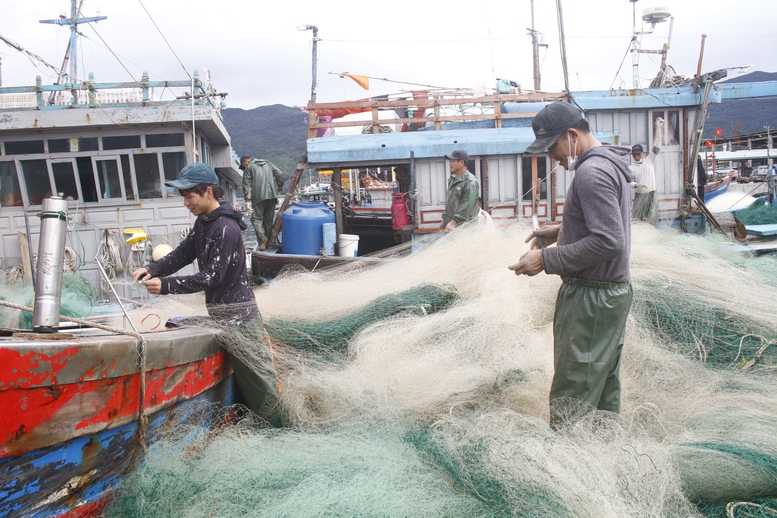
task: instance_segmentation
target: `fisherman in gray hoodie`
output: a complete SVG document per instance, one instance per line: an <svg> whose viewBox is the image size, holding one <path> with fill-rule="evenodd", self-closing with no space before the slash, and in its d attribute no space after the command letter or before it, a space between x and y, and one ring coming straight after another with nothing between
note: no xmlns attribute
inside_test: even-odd
<svg viewBox="0 0 777 518"><path fill-rule="evenodd" d="M552 428L559 429L578 420L592 409L617 413L620 409L620 388L619 370L626 322L633 298L629 267L631 232L631 188L634 180L629 165L629 148L601 144L592 134L588 122L578 109L565 102L557 102L543 108L533 120L532 125L536 139L527 149L527 153L540 153L547 149L549 156L576 173L566 195L562 224L543 226L527 238L532 248L509 268L517 275L533 276L540 272L561 275L563 282L557 297L554 316L554 374L550 394L550 423ZM556 248L547 246L557 242Z"/></svg>

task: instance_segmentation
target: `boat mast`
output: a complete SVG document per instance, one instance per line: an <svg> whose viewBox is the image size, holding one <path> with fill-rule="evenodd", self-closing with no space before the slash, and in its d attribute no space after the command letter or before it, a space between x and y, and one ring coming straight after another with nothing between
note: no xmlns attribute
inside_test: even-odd
<svg viewBox="0 0 777 518"><path fill-rule="evenodd" d="M541 91L540 83L541 83L540 69L539 54L539 47L542 46L547 47L547 44L540 44L539 39L540 33L534 29L534 2L531 0L531 28L528 29L532 38L533 60L533 68L534 90L537 92Z"/></svg>
<svg viewBox="0 0 777 518"><path fill-rule="evenodd" d="M40 20L39 23L62 25L60 26L69 25L71 33L70 37L70 41L60 73L60 78L67 62L70 61L70 81L75 85L77 81L77 37L78 33L77 28L78 24L96 22L102 20L107 19L107 16L99 16L84 18L78 18L77 14L81 11L81 6L76 7L76 0L71 0L71 14L70 18L65 18L62 14L58 19L48 20Z"/></svg>
<svg viewBox="0 0 777 518"><path fill-rule="evenodd" d="M561 58L564 77L565 93L569 93L568 73L567 64L567 60L565 42L565 38L563 20L561 2L561 0L556 0L558 24L559 28L559 33L561 52Z"/></svg>
<svg viewBox="0 0 777 518"><path fill-rule="evenodd" d="M629 0L632 4L633 16L632 32L631 47L630 51L632 55L632 66L633 86L634 90L639 88L638 59L638 48L636 22L636 2L639 0Z"/></svg>

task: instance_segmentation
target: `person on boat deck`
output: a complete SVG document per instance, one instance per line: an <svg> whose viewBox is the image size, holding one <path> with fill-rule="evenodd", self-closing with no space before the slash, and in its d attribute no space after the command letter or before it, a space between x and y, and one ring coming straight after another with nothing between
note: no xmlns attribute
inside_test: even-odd
<svg viewBox="0 0 777 518"><path fill-rule="evenodd" d="M639 221L646 221L657 227L658 215L658 201L656 193L655 161L660 149L661 138L664 122L662 118L657 118L655 131L654 144L649 154L645 153L641 144L633 145L631 151L633 161L631 167L635 177L635 185L636 189L632 217Z"/></svg>
<svg viewBox="0 0 777 518"><path fill-rule="evenodd" d="M279 400L278 382L273 360L263 340L264 335L262 321L248 277L242 233L247 227L242 214L225 202L220 202L219 178L208 164L194 163L186 166L181 170L178 180L166 182L166 185L177 189L183 198L184 204L197 218L191 232L175 249L165 256L133 272L133 280L141 281L150 294L183 294L204 291L208 314L222 328L236 329L237 339L251 339L256 345L255 356L262 360L252 369L231 353L230 356L235 378L248 407L256 414L271 423L277 423L277 411ZM169 276L192 262L196 259L199 272L188 276Z"/></svg>
<svg viewBox="0 0 777 518"><path fill-rule="evenodd" d="M283 186L284 180L282 171L268 160L254 158L245 154L241 159L240 169L244 171L242 184L249 212L252 211L251 221L256 233L259 250L265 250L271 235L278 192Z"/></svg>
<svg viewBox="0 0 777 518"><path fill-rule="evenodd" d="M448 180L446 202L440 227L440 231L452 230L462 223L478 218L478 207L477 202L480 190L479 185L474 175L468 171L468 155L465 151L460 149L446 156L450 162L450 170L451 174Z"/></svg>
<svg viewBox="0 0 777 518"><path fill-rule="evenodd" d="M633 174L629 167L629 148L600 143L592 134L588 122L577 108L560 100L543 108L531 122L536 140L526 149L527 153L542 153L546 148L550 158L564 164L574 175L567 192L562 223L542 226L525 240L531 243L530 250L521 256L518 262L507 267L517 275L532 276L542 272L561 276L563 283L558 292L554 314L554 373L550 393L550 426L557 431L575 422L593 409L619 413L621 387L619 372L627 318L632 303L633 291L630 280L631 206L631 185ZM537 237L541 237L542 247L538 249Z"/></svg>

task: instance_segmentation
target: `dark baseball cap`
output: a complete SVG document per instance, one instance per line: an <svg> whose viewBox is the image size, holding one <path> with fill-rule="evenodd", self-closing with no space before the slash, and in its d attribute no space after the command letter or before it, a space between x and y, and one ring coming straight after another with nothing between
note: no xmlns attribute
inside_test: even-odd
<svg viewBox="0 0 777 518"><path fill-rule="evenodd" d="M640 154L644 152L644 150L643 146L639 144L635 144L631 149L631 154Z"/></svg>
<svg viewBox="0 0 777 518"><path fill-rule="evenodd" d="M467 152L461 149L457 150L456 150L451 153L447 155L445 155L447 159L454 160L462 160L466 162L468 162L469 161Z"/></svg>
<svg viewBox="0 0 777 518"><path fill-rule="evenodd" d="M526 149L526 153L540 153L546 150L554 144L558 139L562 135L570 128L583 119L583 114L575 107L569 103L562 101L558 101L544 107L534 118L531 125L535 135L535 141Z"/></svg>
<svg viewBox="0 0 777 518"><path fill-rule="evenodd" d="M187 165L180 171L178 180L172 181L168 181L164 184L179 190L183 190L190 189L200 184L213 185L218 185L219 181L218 177L212 167L203 163L193 163Z"/></svg>

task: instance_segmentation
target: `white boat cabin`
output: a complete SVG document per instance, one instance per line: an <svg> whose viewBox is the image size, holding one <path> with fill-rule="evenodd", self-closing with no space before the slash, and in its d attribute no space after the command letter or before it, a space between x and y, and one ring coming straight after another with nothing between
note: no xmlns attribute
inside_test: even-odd
<svg viewBox="0 0 777 518"><path fill-rule="evenodd" d="M193 81L153 82L145 75L136 83L98 84L91 80L72 87L68 85L41 86L39 78L36 87L0 87L0 269L7 272L22 263L27 251L19 234L29 234L31 256L37 252L41 202L47 196L58 195L68 200L68 245L76 255L73 260L80 274L96 286L100 286L100 273L93 259L110 239L116 243L122 264L107 264L113 273L140 265L153 246L164 243L175 247L195 221L175 190L164 186L165 181L175 179L183 166L193 162L205 162L216 170L226 200L233 204L241 176L221 115L215 91L204 86L195 72ZM154 88L161 92L170 87L189 89L189 94L177 99L154 100ZM146 245L127 244L128 229L145 231ZM129 297L137 294L138 290L129 285L118 285L119 293Z"/></svg>

